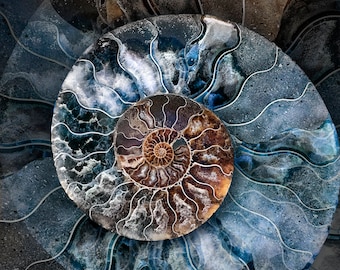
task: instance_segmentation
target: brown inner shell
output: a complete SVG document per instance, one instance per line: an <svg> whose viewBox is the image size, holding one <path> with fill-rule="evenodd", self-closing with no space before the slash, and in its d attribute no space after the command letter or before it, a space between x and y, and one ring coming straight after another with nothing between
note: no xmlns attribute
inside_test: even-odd
<svg viewBox="0 0 340 270"><path fill-rule="evenodd" d="M113 138L117 167L124 175L124 182L119 186L129 186L129 195L125 195L129 200L116 200L121 206L122 211L114 215L116 220L110 222L112 229L122 235L139 240L158 240L175 238L191 232L207 220L217 210L227 193L231 182L233 170L233 151L230 137L224 125L215 114L201 105L185 97L172 94L149 96L128 109L117 123Z"/></svg>

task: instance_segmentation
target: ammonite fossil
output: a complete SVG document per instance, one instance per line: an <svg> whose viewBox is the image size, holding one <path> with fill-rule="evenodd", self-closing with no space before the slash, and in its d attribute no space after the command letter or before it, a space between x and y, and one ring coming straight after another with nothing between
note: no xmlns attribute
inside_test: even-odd
<svg viewBox="0 0 340 270"><path fill-rule="evenodd" d="M61 183L71 199L95 221L107 229L129 238L141 240L159 240L175 238L191 232L213 215L222 202L230 186L233 170L233 153L231 139L225 126L214 113L198 103L180 94L168 94L170 86L166 79L160 78L163 83L163 87L157 96L149 96L135 103L130 101L128 95L134 98L138 95L133 87L124 93L128 97L110 100L110 96L119 90L107 88L107 92L93 92L84 85L82 90L85 95L107 95L108 101L103 100L112 115L118 110L123 112L111 119L119 119L117 123L99 123L104 120L104 112L99 111L100 116L86 113L85 118L90 118L90 122L73 114L70 124L77 124L84 133L72 132L68 122L69 104L80 101L78 96L71 87L62 92L53 118L58 121L53 128L53 149ZM226 26L217 42L223 46L236 46L238 41L237 35L238 31L234 24L222 23ZM110 33L99 42L101 53L107 53L103 43L107 42L107 49L111 50L112 42L120 44L114 34ZM80 60L81 65L88 65L96 80L100 74L90 60ZM121 86L126 78L117 71L109 80ZM115 126L114 134L90 130L97 128L91 124L105 128L109 125ZM109 147L105 157L96 158L100 153L99 149L104 143ZM96 169L111 161L114 161L111 167L96 174ZM116 60L122 69L124 61L128 61L128 57L120 59L118 55ZM63 86L73 82L83 84L81 80L74 81L68 77ZM104 142L97 138L101 135L113 138ZM150 82L152 87L145 90L151 92L158 82ZM225 44L220 40L223 35L230 40ZM78 68L74 67L69 76L76 74ZM196 95L200 96L201 86L197 86ZM189 65L195 65L192 54ZM208 49L211 44L208 40L204 46ZM83 162L88 156L94 156L89 161ZM207 58L208 54L202 54L202 61ZM78 151L79 157L74 158ZM164 66L160 63L159 69ZM93 56L98 57L96 52ZM122 54L124 49L120 48Z"/></svg>
<svg viewBox="0 0 340 270"><path fill-rule="evenodd" d="M182 15L154 17L129 24L106 34L85 51L73 66L63 84L56 103L52 123L52 142L54 163L61 183L72 200L94 220L103 226L133 238L151 240L173 238L166 241L144 241L132 240L103 229L87 218L81 219L82 211L72 216L73 203L66 201L64 211L58 211L58 221L62 225L51 232L44 230L44 225L55 226L53 218L27 220L27 222L49 253L56 254L63 250L71 257L76 268L112 269L171 268L206 269L257 269L272 268L303 269L311 263L327 235L337 198L339 183L339 150L336 131L328 112L315 88L299 67L273 43L235 23L221 21L211 16ZM179 115L184 115L189 123L201 119L205 114L207 129L200 135L190 137L195 130L184 130ZM228 130L233 143L234 155L233 180L226 196L222 199L229 184L231 171L230 138L225 135L215 135L215 131L223 131L225 126ZM65 235L65 231L70 232L68 241L57 241L45 235L49 233ZM225 180L218 189L212 181L214 175ZM48 202L56 208L65 200ZM162 225L160 217L164 217L168 227ZM192 107L190 114L185 111L189 103ZM188 213L190 218L183 220L184 213ZM122 205L123 200L129 202L127 207ZM190 157L181 163L182 157ZM16 186L9 181L8 187ZM205 201L208 192L210 201ZM216 160L213 165L207 161ZM183 201L188 207L181 207ZM52 211L44 215L54 215Z"/></svg>

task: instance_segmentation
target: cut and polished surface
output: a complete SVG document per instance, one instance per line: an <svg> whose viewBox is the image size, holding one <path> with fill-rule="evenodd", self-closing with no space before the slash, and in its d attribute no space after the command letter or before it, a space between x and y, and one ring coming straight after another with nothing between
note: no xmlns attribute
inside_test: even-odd
<svg viewBox="0 0 340 270"><path fill-rule="evenodd" d="M121 36L118 30L113 32L116 43L106 39L100 46L107 51L101 54L99 47L93 57L86 53L73 69L88 77L75 77L73 88L63 87L62 95L74 98L62 109L71 125L69 131L64 124L54 125L54 131L60 129L69 138L81 137L86 144L80 149L75 142L69 146L76 151L68 151L67 146L59 157L67 160L68 167L77 164L71 172L83 186L103 169L108 170L113 163L108 157L112 156L111 146L113 129L120 113L111 101L106 107L109 93L128 103L124 110L145 97L157 93L140 87L152 82L149 78L162 78L158 90L172 92L181 81L190 82L190 86L180 93L200 101L213 110L230 130L235 148L235 171L229 192L221 206L210 220L188 235L167 241L148 242L132 240L104 230L89 219L66 198L53 169L53 160L47 157L30 163L1 180L1 222L22 222L25 232L19 231L16 239L27 234L48 252L11 264L24 269L44 268L55 269L59 263L64 269L184 269L301 269L308 268L327 235L332 213L334 212L339 185L339 165L337 141L334 127L318 94L300 69L274 45L242 27L217 21L183 16L180 24L175 18L147 20L135 27L127 26ZM28 51L17 45L2 77L1 97L7 123L18 115L7 109L22 106L30 96L45 102L45 91L49 98L59 90L58 81L69 72L64 66L72 65L74 56L78 56L80 48L89 42L89 37L71 27L57 16L45 1L20 37L21 43L32 50ZM211 40L214 31L219 32L212 24L236 30L236 39L224 38L228 43ZM114 65L125 82L135 82L138 87L117 87L109 81L105 81ZM3 136L2 155L7 161L15 149L26 146L21 140L14 146L8 136ZM34 56L31 52L51 57L53 62ZM86 93L81 90L86 80L91 82ZM37 147L26 147L24 151L36 153ZM106 86L112 87L120 93L104 91ZM11 224L0 224L6 233ZM146 30L154 25L152 36ZM199 62L208 59L206 68ZM22 139L29 138L29 134L21 133ZM148 62L142 69L140 59ZM113 64L105 58L119 60ZM19 132L21 124L12 127ZM102 182L108 180L103 173ZM11 83L16 80L18 88ZM98 152L90 152L94 147ZM92 71L91 62L96 68Z"/></svg>
<svg viewBox="0 0 340 270"><path fill-rule="evenodd" d="M146 213L157 209L157 217L166 214L165 207L158 199L162 192L153 193L154 207L144 207L144 201L149 196L144 193L153 186L152 182L137 178L146 171L130 170L128 166L141 160L129 160L130 151L138 149L146 154L145 168L156 168L158 164L170 165L176 150L168 152L170 143L178 134L167 129L173 127L173 118L165 119L170 121L166 128L146 134L148 129L161 116L174 109L166 96L158 95L172 93L187 96L214 111L231 133L235 149L235 169L230 190L220 208L210 220L186 237L186 245L194 247L204 246L203 253L193 260L198 268L207 267L219 268L222 264L237 268L251 264L260 269L265 266L301 269L313 261L313 256L325 239L337 197L337 192L332 192L338 185L338 149L336 133L328 113L315 88L299 68L273 44L236 24L220 21L212 17L183 15L158 17L127 25L105 35L78 60L64 82L56 107L52 125L52 140L55 162L60 180L70 197L96 219L113 211L123 211L118 202L123 198L131 199L131 207L126 218L127 226L120 223L115 227L129 229L136 224L136 220L145 220L145 225L138 235L157 239L146 231L152 227ZM141 146L134 128L124 133L129 127L124 119L124 111L134 120L142 107L148 108L154 117L142 113L140 117L143 121L129 121L146 136L145 144ZM135 197L124 184L117 189L112 189L124 176L129 177L143 189ZM212 245L221 243L220 249L215 250L219 255L212 261L208 259L210 240ZM163 104L165 109L160 105L150 106L153 102L145 97L156 95L159 100L154 104ZM188 155L188 145L185 140L180 142L184 155ZM112 136L121 144L130 144L129 148L112 145ZM154 140L162 133L169 134L169 140ZM193 142L190 148L199 147L203 142ZM218 239L229 238L227 247ZM195 177L206 172L199 172L190 171ZM159 186L176 185L167 181ZM149 146L152 142L157 147L152 151ZM215 168L209 175L220 174ZM173 228L178 225L168 217ZM172 202L170 210L176 208L176 203ZM115 133L115 127L124 132ZM187 165L183 164L182 171L187 170ZM108 220L102 219L99 223L105 224ZM177 106L185 105L180 99ZM173 241L167 249L172 249ZM203 155L196 155L199 160ZM185 198L178 197L179 202Z"/></svg>

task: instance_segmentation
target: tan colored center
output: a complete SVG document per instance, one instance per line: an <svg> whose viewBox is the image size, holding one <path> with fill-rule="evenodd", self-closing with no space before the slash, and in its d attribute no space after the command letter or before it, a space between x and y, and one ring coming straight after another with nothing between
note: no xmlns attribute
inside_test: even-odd
<svg viewBox="0 0 340 270"><path fill-rule="evenodd" d="M146 139L143 146L144 154L145 157L148 163L156 167L162 166L163 167L168 166L173 161L174 157L174 151L172 147L169 143L161 140L163 139L159 137L157 133L151 133Z"/></svg>
<svg viewBox="0 0 340 270"><path fill-rule="evenodd" d="M161 143L156 144L154 149L154 153L156 157L162 159L162 158L166 158L170 156L170 157L172 156L171 153L173 152L171 146L167 143L163 142L159 142Z"/></svg>

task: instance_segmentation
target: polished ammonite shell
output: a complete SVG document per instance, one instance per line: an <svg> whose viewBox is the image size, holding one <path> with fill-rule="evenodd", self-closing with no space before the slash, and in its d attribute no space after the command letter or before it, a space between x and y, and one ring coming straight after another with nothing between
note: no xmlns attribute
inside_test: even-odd
<svg viewBox="0 0 340 270"><path fill-rule="evenodd" d="M114 133L114 144L117 167L124 173L124 181L118 185L124 189L124 193L114 196L113 203L100 208L96 208L96 214L92 213L92 218L106 228L114 230L123 235L136 239L156 240L174 238L191 232L210 217L217 209L228 191L231 181L233 169L233 151L230 137L225 127L215 114L194 101L182 96L170 94L152 96L138 102L127 110L119 120Z"/></svg>
<svg viewBox="0 0 340 270"><path fill-rule="evenodd" d="M94 220L114 230L122 228L133 237L149 238L159 219L167 213L160 210L167 205L174 218L174 207L170 200L170 189L177 187L181 194L191 195L181 184L185 184L185 175L176 183L162 183L170 187L162 187L131 178L128 170L118 166L125 164L117 158L117 151L121 151L121 159L126 158L127 150L137 149L139 134L135 128L131 134L124 131L128 126L121 120L129 109L138 110L138 102L146 98L151 102L154 96L163 93L167 100L158 110L151 106L150 113L163 116L171 108L167 93L177 94L174 107L179 114L188 103L179 97L187 97L213 111L228 129L233 139L235 169L231 186L220 207L210 219L191 233L171 240L154 242L134 241L110 232L83 217L61 191L50 195L31 218L25 219L25 225L39 243L55 258L59 255L58 261L67 268L82 269L288 269L305 269L311 264L328 233L332 214L335 210L339 187L339 151L337 134L328 112L317 91L308 78L291 59L272 43L241 26L230 22L224 22L209 16L182 15L154 17L124 26L106 34L85 51L72 68L65 79L57 99L52 120L51 135L54 162L60 183L74 202ZM7 206L16 205L19 214L25 214L26 210L33 209L43 195L57 186L49 158L33 163L2 181L4 198L11 198ZM172 152L180 146L184 149L189 144L191 159L187 176L195 169L196 157L208 157L210 153L199 152L183 134L169 149L170 140L159 144L156 153L145 146L151 168L159 168L156 164L171 165ZM22 57L12 57L7 72L22 66L25 71L27 56L20 46L13 51ZM33 47L57 56L58 42L65 41L61 34L59 39L55 38L47 50L40 43ZM195 210L192 215L203 219L199 208L201 200L178 196ZM37 89L41 87L40 79L44 77L43 67L51 67L35 58L39 65L34 81ZM170 221L169 236L177 236L180 216ZM12 81L26 89L27 80L18 80L14 73L6 73ZM146 135L150 144L158 144L151 139L162 132L150 129ZM6 80L3 89L8 96L16 94ZM35 37L36 24L32 24L25 36ZM65 72L55 72L49 69L57 80L64 80ZM133 144L116 148L118 138ZM218 198L218 192L205 185L207 191ZM125 211L126 216L119 221L112 219ZM208 170L210 165L201 163L197 168ZM140 230L135 221L142 222L145 226ZM194 178L189 183L193 185L202 179ZM49 11L42 18L54 18ZM2 211L5 215L17 214L12 211ZM123 129L118 137L117 130L119 125ZM53 88L54 79L47 84ZM13 117L13 109L6 112ZM155 213L153 220L148 214ZM14 149L13 145L8 144L9 149ZM135 225L136 232L130 230Z"/></svg>

